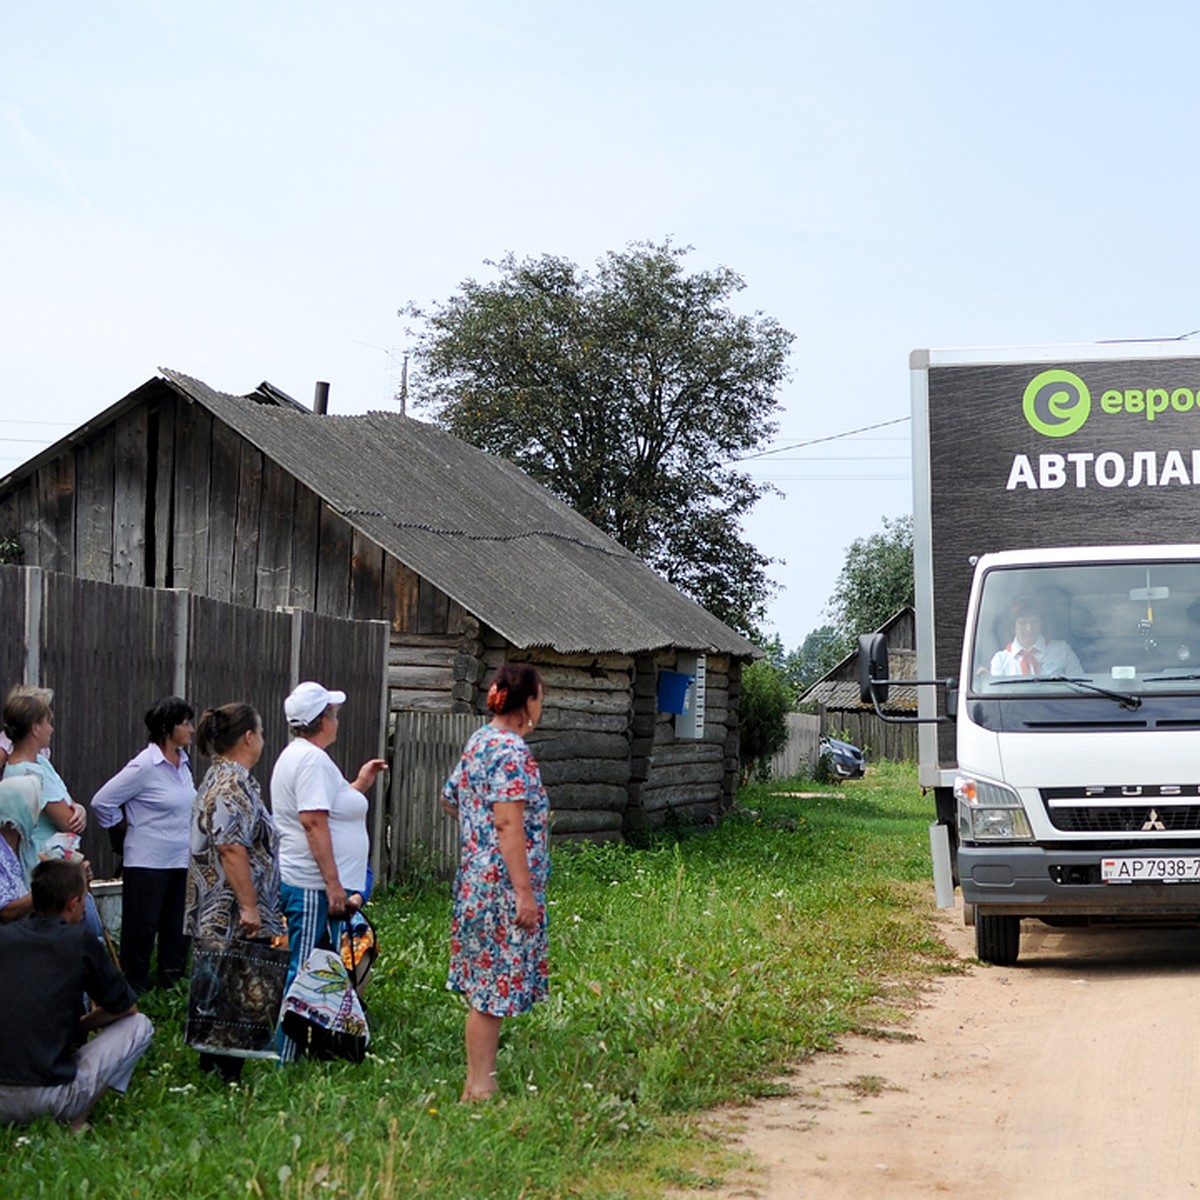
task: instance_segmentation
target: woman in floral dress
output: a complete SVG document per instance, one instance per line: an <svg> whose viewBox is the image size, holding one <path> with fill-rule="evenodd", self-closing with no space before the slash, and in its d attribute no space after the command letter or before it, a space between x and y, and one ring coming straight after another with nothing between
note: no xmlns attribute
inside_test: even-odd
<svg viewBox="0 0 1200 1200"><path fill-rule="evenodd" d="M524 1012L547 995L547 923L545 889L549 871L548 837L549 804L536 762L523 738L538 724L544 692L538 672L527 664L506 664L498 670L486 698L494 719L470 737L459 765L442 790L442 805L459 820L461 857L455 884L448 989L463 994L469 1004L465 1030L467 1071L463 1101L485 1100L497 1091L496 1060L503 1018Z"/></svg>

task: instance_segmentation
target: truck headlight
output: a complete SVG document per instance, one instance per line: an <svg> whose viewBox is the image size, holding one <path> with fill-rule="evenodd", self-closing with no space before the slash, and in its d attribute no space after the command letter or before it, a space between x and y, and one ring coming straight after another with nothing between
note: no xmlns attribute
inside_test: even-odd
<svg viewBox="0 0 1200 1200"><path fill-rule="evenodd" d="M955 779L954 792L957 802L958 839L964 842L989 841L1032 841L1032 834L1027 817L1019 797L1014 790L1004 785L970 777L960 776Z"/></svg>

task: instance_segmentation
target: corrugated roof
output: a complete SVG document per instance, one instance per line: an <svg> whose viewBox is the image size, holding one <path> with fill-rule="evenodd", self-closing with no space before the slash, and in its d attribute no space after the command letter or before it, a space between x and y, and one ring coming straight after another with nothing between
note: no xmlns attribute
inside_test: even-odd
<svg viewBox="0 0 1200 1200"><path fill-rule="evenodd" d="M841 681L823 681L813 685L801 698L801 703L816 703L832 710L844 711L851 710L874 711L873 705L861 702L859 688L857 682ZM885 712L916 712L918 704L916 687L892 685L889 689L888 703L880 705Z"/></svg>
<svg viewBox="0 0 1200 1200"><path fill-rule="evenodd" d="M358 416L314 415L296 406L265 403L262 387L253 397L231 397L181 373L164 369L161 374L182 396L203 406L317 494L351 524L518 647L547 646L561 652L645 652L673 646L693 651L753 656L754 645L673 587L637 558L508 461L480 451L435 426L392 413L374 412Z"/></svg>

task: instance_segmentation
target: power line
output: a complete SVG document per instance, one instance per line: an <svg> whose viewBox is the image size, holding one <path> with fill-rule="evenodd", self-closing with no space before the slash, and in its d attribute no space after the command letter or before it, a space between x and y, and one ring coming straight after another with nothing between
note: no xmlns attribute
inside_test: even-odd
<svg viewBox="0 0 1200 1200"><path fill-rule="evenodd" d="M771 483L812 482L816 483L837 482L845 481L852 482L911 482L911 474L897 475L838 474L835 475L775 476L756 479L757 483Z"/></svg>
<svg viewBox="0 0 1200 1200"><path fill-rule="evenodd" d="M826 456L791 456L775 458L771 462L806 462L810 463L825 462L866 462L889 461L910 461L911 456L907 454L884 454L880 455L848 455Z"/></svg>
<svg viewBox="0 0 1200 1200"><path fill-rule="evenodd" d="M910 421L910 417L906 416L835 434L757 452L732 461L747 461L751 459L760 458L783 453L790 451L854 436L863 433Z"/></svg>

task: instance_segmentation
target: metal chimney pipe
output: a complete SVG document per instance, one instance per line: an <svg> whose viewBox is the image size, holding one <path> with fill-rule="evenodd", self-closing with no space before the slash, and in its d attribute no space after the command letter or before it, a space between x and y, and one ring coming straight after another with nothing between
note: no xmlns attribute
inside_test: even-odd
<svg viewBox="0 0 1200 1200"><path fill-rule="evenodd" d="M319 381L315 385L313 408L314 414L321 415L326 415L328 408L328 401L330 386L329 382Z"/></svg>

